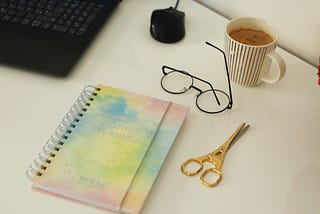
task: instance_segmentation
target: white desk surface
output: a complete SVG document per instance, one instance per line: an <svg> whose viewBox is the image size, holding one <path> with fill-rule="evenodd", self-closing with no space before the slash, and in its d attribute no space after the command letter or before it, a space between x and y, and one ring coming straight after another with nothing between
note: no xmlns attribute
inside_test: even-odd
<svg viewBox="0 0 320 214"><path fill-rule="evenodd" d="M1 176L0 213L44 213L48 214L65 213L105 213L105 211L43 194L30 190L31 184L24 175L25 171L40 149L51 135L84 86L88 84L100 83L172 101L190 106L190 111L183 127L156 181L142 212L155 214L172 213L256 213L263 214L278 213L299 214L304 213L315 214L320 212L320 141L320 88L317 84L316 69L281 49L277 50L286 61L287 73L283 80L273 85L263 84L254 88L246 88L232 83L234 102L233 109L220 114L210 115L202 113L196 108L194 94L180 95L171 95L162 90L159 83L161 76L161 66L165 64L186 70L197 76L205 78L221 89L226 89L227 85L222 57L217 51L205 45L205 41L209 41L223 48L224 30L227 20L193 1L181 1L179 9L186 12L186 36L183 41L171 45L159 43L152 39L149 33L150 15L153 10L170 6L174 1L131 0L122 2L114 15L71 75L66 78L55 78L6 67L0 65L0 79L1 109L0 114ZM223 167L224 178L216 188L208 188L201 185L198 177L188 177L180 172L180 164L187 158L200 155L213 150L227 139L243 120L252 125L248 131L227 154Z"/></svg>

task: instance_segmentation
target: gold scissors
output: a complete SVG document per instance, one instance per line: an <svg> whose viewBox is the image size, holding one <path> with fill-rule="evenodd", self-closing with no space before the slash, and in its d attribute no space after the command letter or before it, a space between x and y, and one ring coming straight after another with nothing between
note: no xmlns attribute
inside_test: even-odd
<svg viewBox="0 0 320 214"><path fill-rule="evenodd" d="M200 182L204 185L209 187L213 187L217 185L221 181L222 177L221 169L224 158L230 146L246 131L249 126L244 123L242 123L239 127L230 137L227 141L220 146L214 151L202 156L188 159L181 165L181 169L184 174L188 176L194 176L198 174L203 168L204 162L208 162L213 164L214 166L205 170L200 177Z"/></svg>

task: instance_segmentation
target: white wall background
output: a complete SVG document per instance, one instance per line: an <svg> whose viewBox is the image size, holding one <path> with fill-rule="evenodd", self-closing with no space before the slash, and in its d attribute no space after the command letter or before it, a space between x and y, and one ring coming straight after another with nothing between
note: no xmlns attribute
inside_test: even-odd
<svg viewBox="0 0 320 214"><path fill-rule="evenodd" d="M319 66L320 46L320 0L304 0L300 1L294 0L270 0L266 1L258 0L195 0L198 2L210 8L224 16L230 19L241 16L253 16L265 19L276 25L279 31L279 37L278 46L288 51L311 64L315 66Z"/></svg>

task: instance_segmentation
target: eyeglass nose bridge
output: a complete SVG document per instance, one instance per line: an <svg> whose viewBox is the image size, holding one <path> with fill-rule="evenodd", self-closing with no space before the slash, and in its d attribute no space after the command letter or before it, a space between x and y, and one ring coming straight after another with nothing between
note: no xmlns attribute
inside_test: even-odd
<svg viewBox="0 0 320 214"><path fill-rule="evenodd" d="M194 76L189 74L191 77L195 79L208 85L213 93L216 101L219 106L221 104L219 100L217 94L216 96L215 90L210 82L207 81L198 77ZM198 98L204 91L197 87L193 85L191 86L200 92L197 96Z"/></svg>
<svg viewBox="0 0 320 214"><path fill-rule="evenodd" d="M191 85L190 88L192 88L198 91L199 92L201 92L195 96L200 96L202 92L203 94L203 91L199 88L193 85Z"/></svg>

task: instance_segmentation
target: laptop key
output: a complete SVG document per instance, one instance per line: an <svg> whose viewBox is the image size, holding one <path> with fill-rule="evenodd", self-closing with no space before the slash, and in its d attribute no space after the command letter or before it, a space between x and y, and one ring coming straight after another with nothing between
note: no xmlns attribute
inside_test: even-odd
<svg viewBox="0 0 320 214"><path fill-rule="evenodd" d="M36 9L32 7L27 7L26 12L30 13L34 11Z"/></svg>
<svg viewBox="0 0 320 214"><path fill-rule="evenodd" d="M52 12L52 17L58 17L63 13L64 9L65 8L55 8Z"/></svg>
<svg viewBox="0 0 320 214"><path fill-rule="evenodd" d="M42 15L38 15L36 18L36 20L43 22L47 22L52 23L56 21L56 18Z"/></svg>
<svg viewBox="0 0 320 214"><path fill-rule="evenodd" d="M71 27L67 32L70 34L74 34L77 30L77 28L75 28Z"/></svg>
<svg viewBox="0 0 320 214"><path fill-rule="evenodd" d="M73 22L69 20L68 20L63 24L66 26L71 26Z"/></svg>
<svg viewBox="0 0 320 214"><path fill-rule="evenodd" d="M32 13L28 13L26 16L26 18L30 19L34 19L36 15Z"/></svg>
<svg viewBox="0 0 320 214"><path fill-rule="evenodd" d="M11 2L8 6L8 9L15 9L16 7L16 5L12 3Z"/></svg>
<svg viewBox="0 0 320 214"><path fill-rule="evenodd" d="M15 10L11 9L6 13L9 15L14 15L18 12Z"/></svg>
<svg viewBox="0 0 320 214"><path fill-rule="evenodd" d="M19 11L16 15L18 17L22 17L26 15L26 13L24 12Z"/></svg>
<svg viewBox="0 0 320 214"><path fill-rule="evenodd" d="M31 26L34 27L39 27L42 23L42 22L37 20L33 20L31 23Z"/></svg>
<svg viewBox="0 0 320 214"><path fill-rule="evenodd" d="M8 21L13 17L10 15L4 15L1 20L4 21Z"/></svg>
<svg viewBox="0 0 320 214"><path fill-rule="evenodd" d="M44 12L44 10L42 9L36 9L34 13L37 14L43 14Z"/></svg>
<svg viewBox="0 0 320 214"><path fill-rule="evenodd" d="M53 10L54 8L54 6L50 4L47 4L45 8L47 10Z"/></svg>
<svg viewBox="0 0 320 214"><path fill-rule="evenodd" d="M18 23L19 22L21 18L19 17L14 17L9 21L13 23Z"/></svg>
<svg viewBox="0 0 320 214"><path fill-rule="evenodd" d="M44 23L40 26L45 29L50 29L52 26L52 24L50 23Z"/></svg>
<svg viewBox="0 0 320 214"><path fill-rule="evenodd" d="M8 10L5 8L0 8L0 13L3 14L7 13Z"/></svg>
<svg viewBox="0 0 320 214"><path fill-rule="evenodd" d="M87 29L89 25L87 24L83 24L76 33L77 36L80 36L84 34Z"/></svg>
<svg viewBox="0 0 320 214"><path fill-rule="evenodd" d="M74 22L72 26L76 28L79 28L81 24L78 22Z"/></svg>
<svg viewBox="0 0 320 214"><path fill-rule="evenodd" d="M25 25L29 24L32 20L27 18L23 18L20 22L20 23Z"/></svg>
<svg viewBox="0 0 320 214"><path fill-rule="evenodd" d="M6 8L8 4L8 2L0 2L0 7L2 8Z"/></svg>
<svg viewBox="0 0 320 214"><path fill-rule="evenodd" d="M92 14L88 16L85 22L85 23L89 24L89 23L93 22L94 18L95 20L96 14Z"/></svg>
<svg viewBox="0 0 320 214"><path fill-rule="evenodd" d="M53 26L52 29L52 30L60 32L66 32L68 28L67 26L61 25L57 25L57 24Z"/></svg>
<svg viewBox="0 0 320 214"><path fill-rule="evenodd" d="M24 6L20 6L22 5L18 6L17 10L20 11L25 11L26 7Z"/></svg>
<svg viewBox="0 0 320 214"><path fill-rule="evenodd" d="M65 23L65 19L60 18L59 21L58 19L56 23L61 25Z"/></svg>

